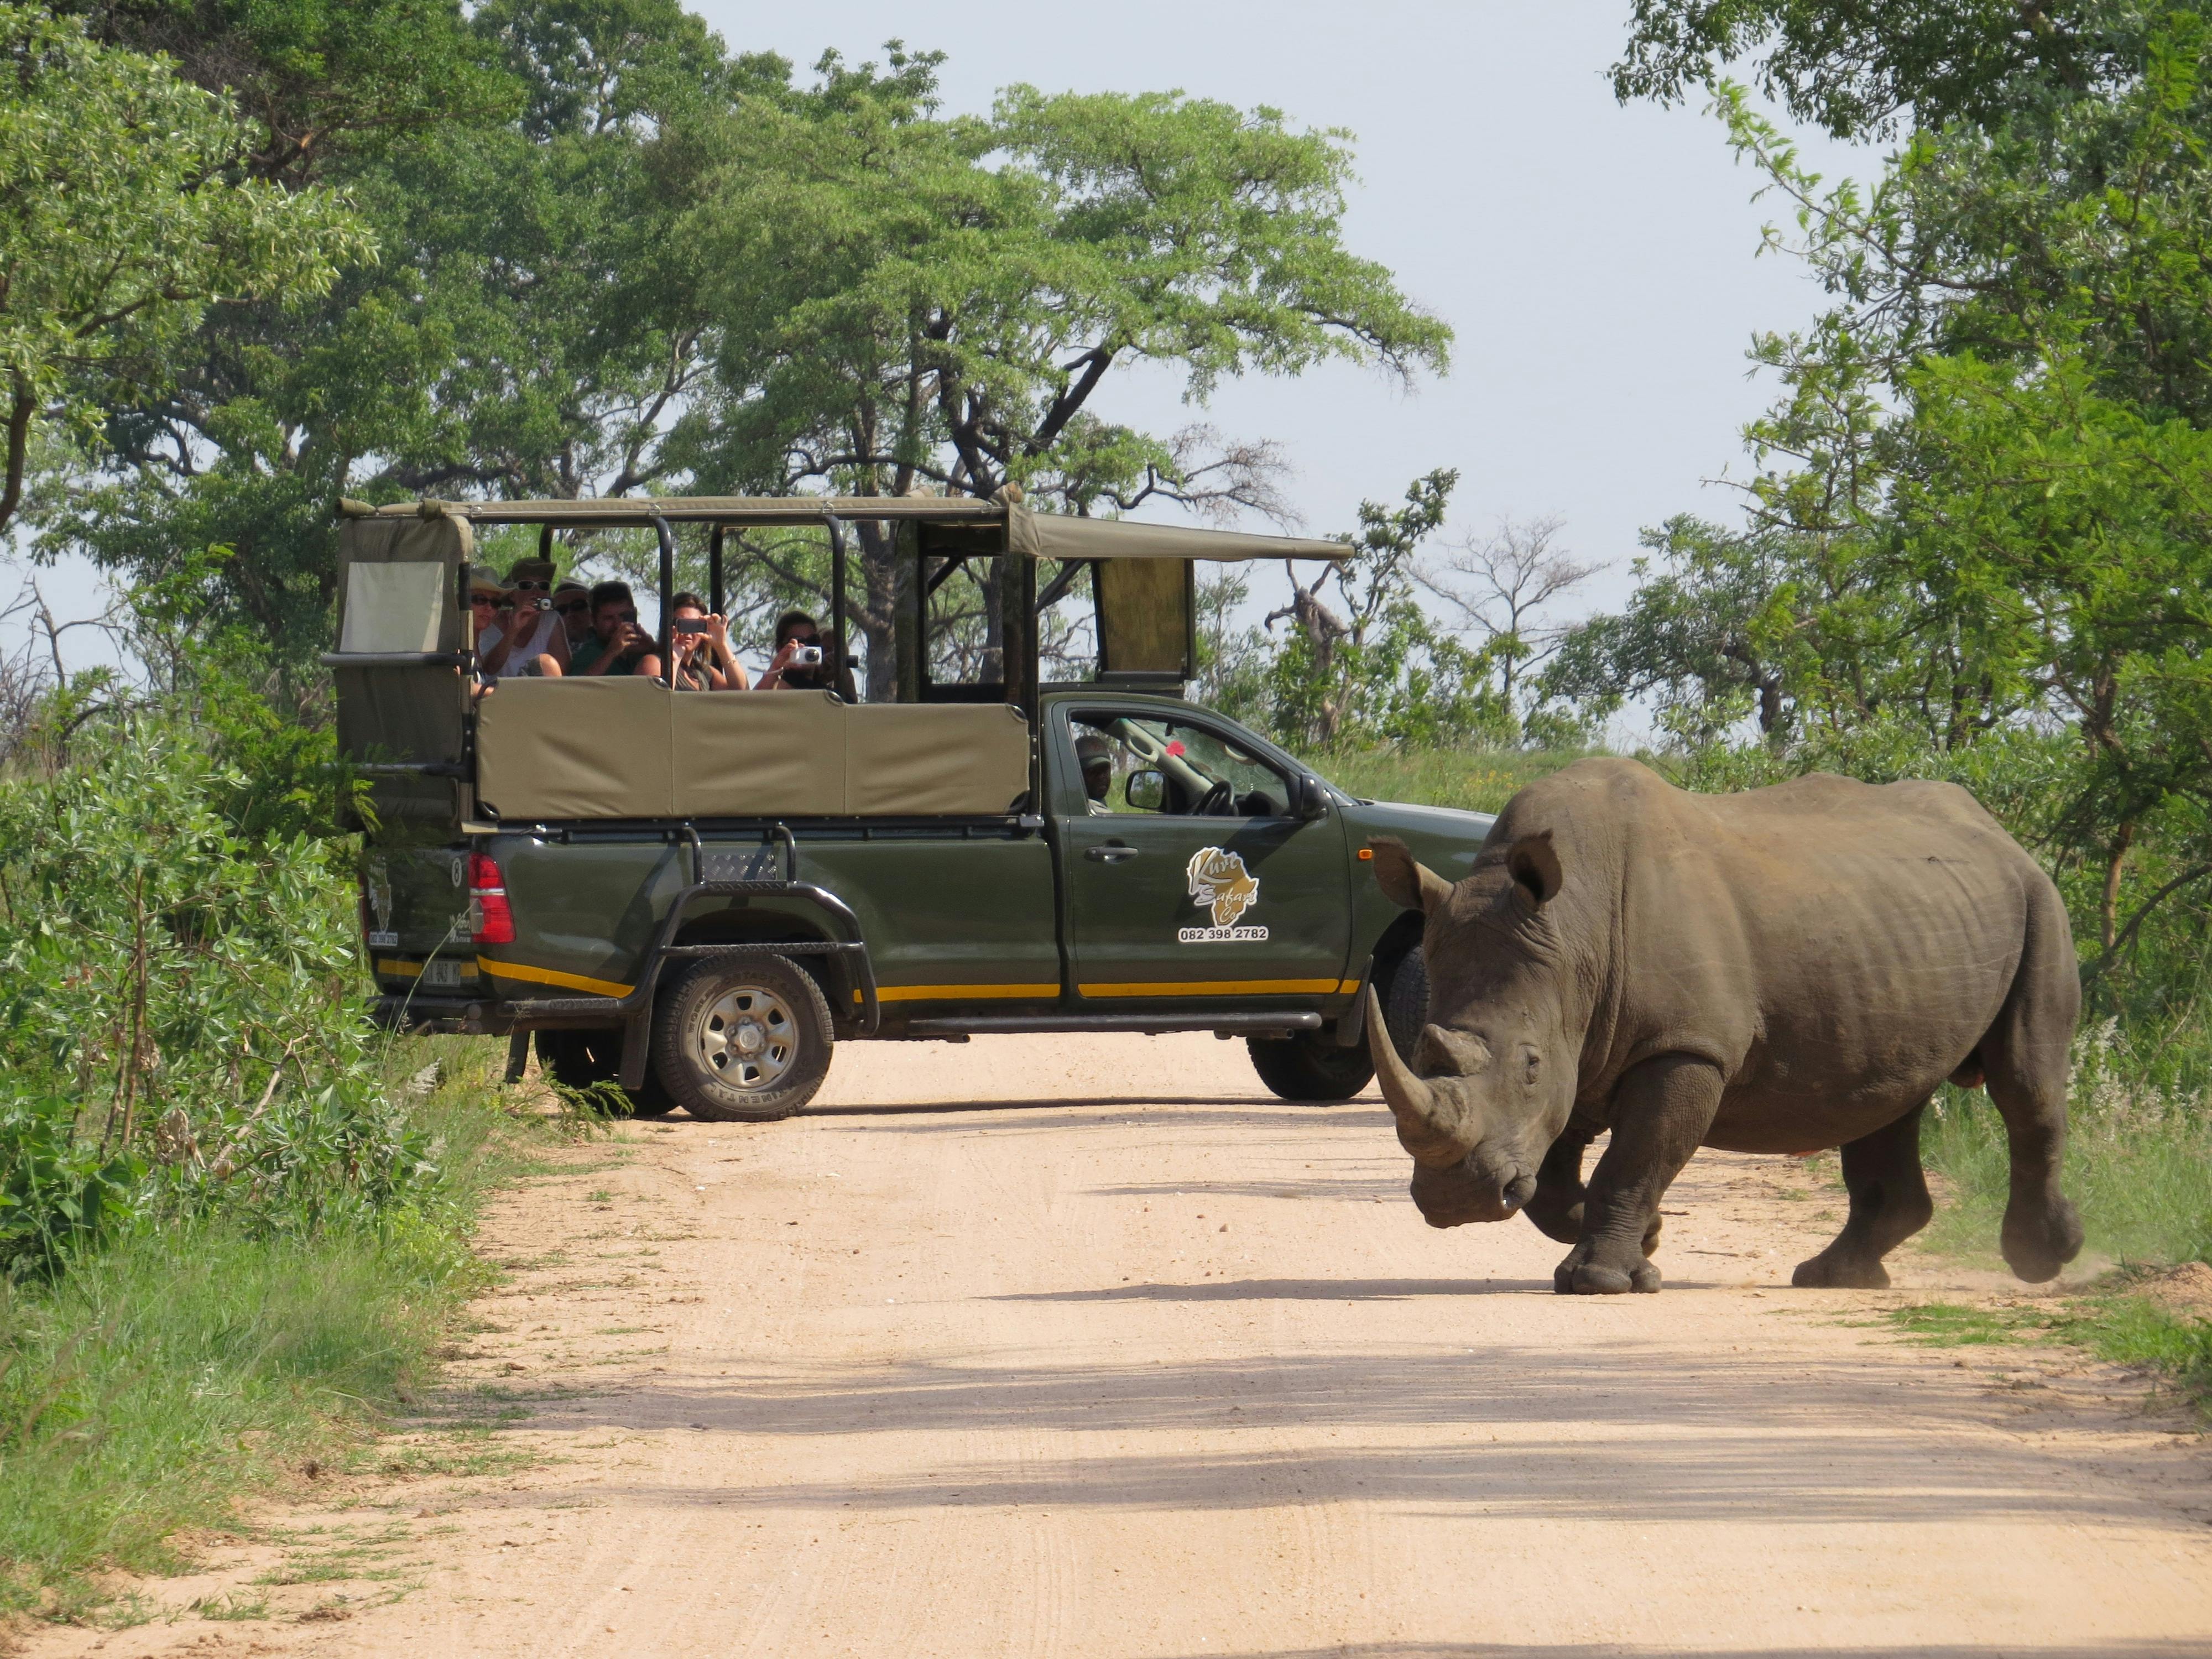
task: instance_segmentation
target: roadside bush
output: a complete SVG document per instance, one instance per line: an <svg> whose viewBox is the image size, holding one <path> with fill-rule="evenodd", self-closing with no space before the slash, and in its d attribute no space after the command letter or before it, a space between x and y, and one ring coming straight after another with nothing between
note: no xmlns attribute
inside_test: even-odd
<svg viewBox="0 0 2212 1659"><path fill-rule="evenodd" d="M356 951L349 846L291 828L244 834L226 808L256 796L201 725L179 714L148 713L88 721L72 736L66 757L0 780L0 1064L16 1093L0 1110L0 1222L12 1271L110 1230L118 1213L177 1218L222 1211L256 1227L302 1228L343 1210L371 1213L430 1173L429 1147L386 1097L356 1006L364 982Z"/></svg>

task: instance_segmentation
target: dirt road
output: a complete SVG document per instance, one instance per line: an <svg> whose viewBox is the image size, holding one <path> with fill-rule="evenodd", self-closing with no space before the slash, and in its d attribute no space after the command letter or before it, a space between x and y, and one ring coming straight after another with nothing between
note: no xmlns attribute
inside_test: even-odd
<svg viewBox="0 0 2212 1659"><path fill-rule="evenodd" d="M2178 1417L2144 1411L2140 1388L2051 1352L1910 1348L1864 1322L1883 1296L1789 1291L1788 1270L1833 1232L1838 1199L1790 1160L1701 1157L1669 1198L1663 1296L1569 1300L1549 1292L1558 1248L1524 1224L1431 1231L1404 1198L1405 1164L1377 1105L1292 1109L1261 1091L1238 1046L1201 1036L848 1048L813 1112L781 1126L640 1125L501 1206L488 1244L514 1267L410 1458L480 1447L491 1472L370 1482L337 1514L301 1510L287 1551L244 1550L159 1596L270 1616L57 1638L55 1651L152 1652L974 1656L1808 1654L2203 1655L2212 1649L2212 1461ZM1906 1261L1894 1301L2001 1282ZM459 1436L439 1422L489 1407L512 1426ZM269 1565L323 1582L252 1589ZM521 1446L538 1461L500 1474L497 1449Z"/></svg>

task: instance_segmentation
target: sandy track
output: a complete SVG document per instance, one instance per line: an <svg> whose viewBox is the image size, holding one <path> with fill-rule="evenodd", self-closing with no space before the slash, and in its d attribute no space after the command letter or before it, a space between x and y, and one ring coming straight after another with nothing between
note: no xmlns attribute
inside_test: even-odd
<svg viewBox="0 0 2212 1659"><path fill-rule="evenodd" d="M576 1654L1466 1656L1693 1653L2178 1656L2212 1652L2212 1460L2177 1417L2146 1410L2139 1384L2051 1352L1907 1348L1863 1322L1883 1296L1789 1291L1788 1269L1833 1233L1838 1201L1791 1161L1702 1156L1669 1197L1662 1297L1559 1299L1548 1288L1559 1249L1524 1224L1431 1231L1404 1198L1405 1163L1376 1105L1291 1109L1261 1091L1237 1046L1201 1036L848 1048L814 1111L781 1126L634 1125L612 1168L603 1148L501 1205L487 1243L514 1266L446 1395L517 1389L532 1415L504 1433L546 1460L508 1477L377 1482L339 1514L302 1510L293 1524L395 1531L412 1592L383 1607L372 1582L274 1591L272 1613L319 1607L337 1619L179 1622L51 1638L52 1651ZM1888 1299L1990 1291L2000 1280L1908 1262ZM232 1552L200 1579L155 1589L172 1606L246 1580L270 1551Z"/></svg>

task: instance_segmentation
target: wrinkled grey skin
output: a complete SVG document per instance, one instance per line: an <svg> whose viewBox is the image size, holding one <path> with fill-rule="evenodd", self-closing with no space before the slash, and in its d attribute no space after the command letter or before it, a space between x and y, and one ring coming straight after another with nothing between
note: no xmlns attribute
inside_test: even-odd
<svg viewBox="0 0 2212 1659"><path fill-rule="evenodd" d="M2064 1133L2068 1052L2081 1001L2076 960L2063 907L2051 880L1966 792L1945 783L1874 785L1820 775L1733 796L1694 796L1630 760L1585 760L1522 791L1505 807L1466 880L1449 884L1386 837L1375 841L1376 878L1394 901L1425 913L1431 1020L1410 1057L1396 1054L1376 1002L1365 1021L1379 1079L1415 1166L1411 1195L1432 1226L1501 1220L1523 1211L1547 1235L1574 1246L1554 1277L1560 1292L1656 1291L1661 1196L1698 1146L1790 1154L1839 1146L1850 1212L1835 1243L1796 1270L1798 1285L1878 1287L1889 1283L1881 1259L1932 1214L1917 1144L1921 1112L1939 1081L1985 1085L2008 1131L2013 1177L2002 1249L2019 1278L2044 1282L2079 1252L2081 1228L2057 1183ZM1582 1154L1601 1131L1611 1138L1584 1188Z"/></svg>

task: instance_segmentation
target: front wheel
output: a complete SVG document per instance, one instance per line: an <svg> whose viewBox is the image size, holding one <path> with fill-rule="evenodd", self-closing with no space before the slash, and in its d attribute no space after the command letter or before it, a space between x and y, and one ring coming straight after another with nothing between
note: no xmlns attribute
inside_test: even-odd
<svg viewBox="0 0 2212 1659"><path fill-rule="evenodd" d="M653 1049L654 1069L671 1096L697 1118L724 1121L764 1121L784 1118L799 1110L816 1093L826 1076L833 1041L829 1006L813 979L786 957L755 955L740 958L706 958L662 998L655 1021Z"/></svg>
<svg viewBox="0 0 2212 1659"><path fill-rule="evenodd" d="M1366 1086L1374 1075L1374 1065L1364 1046L1340 1048L1327 1031L1310 1031L1282 1037L1249 1037L1248 1048L1257 1074L1270 1091L1284 1100L1306 1103L1335 1103L1351 1099Z"/></svg>

